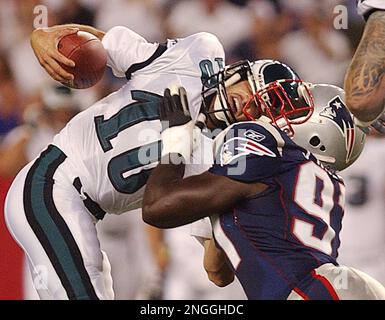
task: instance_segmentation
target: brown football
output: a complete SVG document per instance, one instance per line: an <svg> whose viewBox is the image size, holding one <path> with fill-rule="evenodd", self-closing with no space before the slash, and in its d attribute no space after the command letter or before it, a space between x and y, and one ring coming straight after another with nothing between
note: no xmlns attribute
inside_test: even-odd
<svg viewBox="0 0 385 320"><path fill-rule="evenodd" d="M58 44L58 51L75 62L76 66L73 68L67 66L61 65L66 71L74 75L74 80L69 83L64 84L68 86L77 89L83 89L91 87L101 80L104 74L107 62L107 53L99 39L90 33L79 31L80 32L63 37Z"/></svg>

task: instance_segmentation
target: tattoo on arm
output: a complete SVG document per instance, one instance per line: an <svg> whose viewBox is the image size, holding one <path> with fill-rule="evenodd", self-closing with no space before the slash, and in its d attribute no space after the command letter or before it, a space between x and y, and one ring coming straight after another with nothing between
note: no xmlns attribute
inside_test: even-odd
<svg viewBox="0 0 385 320"><path fill-rule="evenodd" d="M368 21L359 46L352 61L346 78L345 87L351 103L364 100L371 104L370 110L366 110L368 118L375 118L382 110L385 98L385 82L383 81L385 73L385 11L375 11L370 17Z"/></svg>

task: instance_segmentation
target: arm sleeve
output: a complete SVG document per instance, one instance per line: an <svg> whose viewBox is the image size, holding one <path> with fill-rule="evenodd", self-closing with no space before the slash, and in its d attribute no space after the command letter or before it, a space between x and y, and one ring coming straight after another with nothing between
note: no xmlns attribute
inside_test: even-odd
<svg viewBox="0 0 385 320"><path fill-rule="evenodd" d="M120 77L124 77L127 70L131 65L145 61L155 52L158 47L158 44L148 42L138 34L131 30L125 27L118 26L109 30L104 37L102 41L103 45L107 51L108 57L107 65L111 68L115 76Z"/></svg>
<svg viewBox="0 0 385 320"><path fill-rule="evenodd" d="M282 152L285 142L278 130L270 125L265 124L261 125L256 123L241 123L232 126L225 136L223 144L216 158L215 164L209 171L214 174L221 175L242 182L249 183L261 181L276 174L280 171L282 162Z"/></svg>

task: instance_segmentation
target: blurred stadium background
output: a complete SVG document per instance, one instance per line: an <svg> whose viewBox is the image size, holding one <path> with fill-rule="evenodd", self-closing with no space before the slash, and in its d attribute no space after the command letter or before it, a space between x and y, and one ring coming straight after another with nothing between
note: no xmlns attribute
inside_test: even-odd
<svg viewBox="0 0 385 320"><path fill-rule="evenodd" d="M49 26L67 23L89 24L105 31L116 25L128 26L151 42L163 42L166 38L181 37L200 31L207 31L216 34L225 47L228 63L241 59L255 60L265 58L278 59L292 66L305 81L342 85L345 72L361 34L363 21L356 13L355 0L108 0L0 0L0 205L1 211L7 190L18 169L28 158L31 130L16 134L14 129L27 124L31 126L44 112L44 90L52 86L52 82L37 62L29 45L29 36L33 30L34 8L38 5L44 5L48 8ZM187 228L165 232L164 236L169 247L169 254L151 255L144 228L137 213L136 218L121 218L117 224L107 222L102 237L111 238L106 246L115 247L114 239L124 239L116 247L118 257L113 267L119 287L116 296L123 299L148 298L155 294L157 289L163 288L163 298L195 299L242 298L237 288L230 294L210 286L204 277L201 264L199 245L189 238ZM343 234L342 256L348 264L355 263L376 277L379 267L385 272L383 248L385 232L384 217L385 169L381 161L385 154L385 141L373 138L377 146L364 151L365 159L346 181L352 185L347 194L348 206L346 216L346 235ZM0 217L0 299L17 299L30 298L24 278L23 255L8 233L1 212ZM102 81L94 88L76 92L76 103L83 110L102 97L119 88L124 82L107 73ZM336 30L333 25L336 5L345 5L349 13L348 29ZM150 289L142 284L154 283ZM349 221L350 209L355 216ZM375 183L371 181L373 173L377 179Z"/></svg>

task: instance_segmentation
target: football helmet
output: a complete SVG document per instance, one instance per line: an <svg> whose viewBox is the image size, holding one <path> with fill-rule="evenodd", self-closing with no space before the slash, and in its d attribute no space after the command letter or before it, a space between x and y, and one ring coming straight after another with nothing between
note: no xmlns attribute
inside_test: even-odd
<svg viewBox="0 0 385 320"><path fill-rule="evenodd" d="M250 63L247 59L226 67L216 74L208 78L203 84L202 94L203 98L203 112L216 124L222 128L232 123L236 122L234 111L230 104L227 92L229 87L242 81L246 80L250 87L250 98L246 104L242 106L244 114L248 120L256 120L249 111L251 106L256 106L259 115L266 116L268 120L287 132L289 134L293 133L292 125L304 123L311 116L314 106L313 100L308 85L300 79L293 69L278 61L270 60L260 60Z"/></svg>
<svg viewBox="0 0 385 320"><path fill-rule="evenodd" d="M337 171L343 170L352 164L358 157L361 153L364 147L366 135L362 130L355 125L354 118L345 105L345 95L343 89L332 85L320 84L311 85L310 91L314 99L314 111L311 117L305 122L300 125L293 127L294 131L292 138L293 141L310 152L327 167Z"/></svg>

